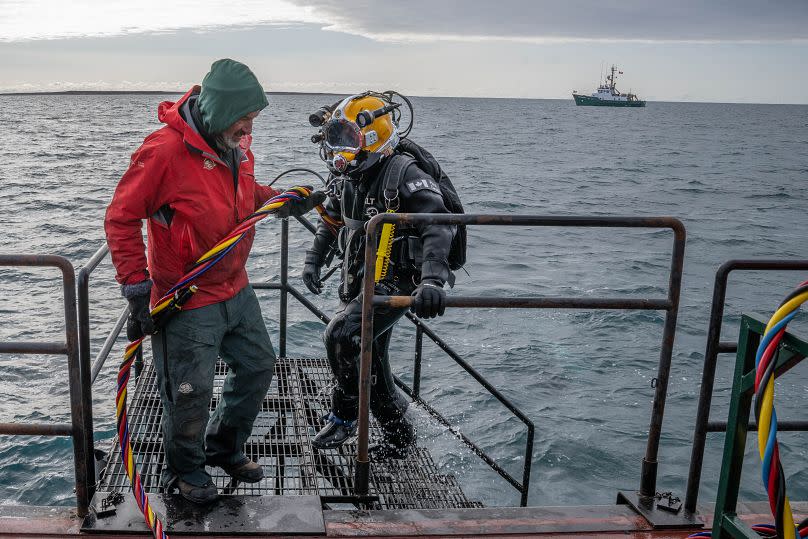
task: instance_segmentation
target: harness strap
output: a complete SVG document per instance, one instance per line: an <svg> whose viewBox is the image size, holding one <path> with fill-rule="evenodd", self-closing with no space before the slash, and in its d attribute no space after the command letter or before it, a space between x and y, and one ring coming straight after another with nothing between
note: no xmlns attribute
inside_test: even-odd
<svg viewBox="0 0 808 539"><path fill-rule="evenodd" d="M354 231L363 229L365 222L361 220L353 219L343 215L342 219L346 227L350 230Z"/></svg>
<svg viewBox="0 0 808 539"><path fill-rule="evenodd" d="M390 161L386 169L382 181L383 195L385 202L386 210L398 210L398 192L399 186L409 167L415 164L415 160L408 156L401 154L393 154L389 159ZM396 206L392 206L392 201L396 201Z"/></svg>

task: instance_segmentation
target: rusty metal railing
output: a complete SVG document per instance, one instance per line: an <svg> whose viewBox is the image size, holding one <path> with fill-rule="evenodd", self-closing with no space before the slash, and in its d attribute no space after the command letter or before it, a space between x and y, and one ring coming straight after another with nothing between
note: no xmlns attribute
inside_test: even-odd
<svg viewBox="0 0 808 539"><path fill-rule="evenodd" d="M66 342L0 342L0 354L51 354L66 355L68 359L68 378L71 412L71 423L42 424L0 423L0 435L47 436L72 436L73 442L77 514L82 517L87 515L94 473L91 408L86 407L90 401L89 362L81 361L79 352L76 301L76 281L74 267L65 257L53 255L0 254L0 266L11 267L54 267L60 269L62 277Z"/></svg>
<svg viewBox="0 0 808 539"><path fill-rule="evenodd" d="M358 452L355 473L355 490L358 495L368 495L370 471L368 449L370 380L374 309L380 306L404 308L412 304L412 298L405 296L375 296L373 276L375 272L378 228L385 223L408 225L425 224L506 226L654 228L670 228L674 235L667 299L652 299L537 297L515 297L511 298L448 296L447 307L479 308L484 307L507 308L606 309L664 310L666 314L646 452L642 462L639 498L651 498L655 495L658 462L657 460L678 311L686 235L685 228L679 220L671 217L599 217L571 216L567 217L516 215L400 214L386 213L375 216L367 223L362 306L361 352L359 397ZM526 461L522 486L524 504L530 475L530 465Z"/></svg>
<svg viewBox="0 0 808 539"><path fill-rule="evenodd" d="M77 506L79 514L85 514L95 486L92 431L91 385L95 381L123 327L128 311L123 309L92 364L90 356L89 278L108 253L107 245L102 245L85 264L76 281L72 265L62 257L35 257L23 255L0 256L0 265L48 265L60 267L64 273L67 345L56 343L0 343L0 352L37 353L67 353L69 361L72 417L72 425L0 425L0 434L41 434L70 435L74 437ZM371 220L367 231L371 235L384 220L407 222L411 220L431 220L453 224L486 224L490 225L672 228L675 234L668 299L550 298L488 298L450 297L447 305L453 307L647 309L666 310L667 313L648 444L642 470L641 493L654 492L656 476L656 461L678 305L685 234L681 222L672 218L603 218L581 217L439 215L399 214ZM468 438L460 434L462 441L522 494L521 504L526 505L530 477L533 431L533 423L514 406L444 342L416 317L407 315L416 326L416 359L413 388L401 385L433 415L447 425L447 420L420 399L420 345L425 334L529 427L525 464L521 483L512 477ZM280 352L286 353L287 295L291 295L321 320L327 322L328 318L288 282L288 222L283 220L281 239L281 283L253 283L255 289L274 289L280 291ZM367 457L368 427L368 374L366 334L367 328L363 322L363 337L360 394L360 431L356 489L357 499L367 495L369 465ZM373 305L409 306L410 297L375 298L366 294L362 312L366 320L368 297ZM314 226L304 219L299 219L306 228L313 232ZM375 242L368 242L368 253L375 253ZM375 256L365 263L372 270Z"/></svg>

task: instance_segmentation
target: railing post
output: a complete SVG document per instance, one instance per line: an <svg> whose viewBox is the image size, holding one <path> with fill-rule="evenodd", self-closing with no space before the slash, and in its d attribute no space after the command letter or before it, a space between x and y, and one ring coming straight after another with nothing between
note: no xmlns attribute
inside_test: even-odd
<svg viewBox="0 0 808 539"><path fill-rule="evenodd" d="M77 296L78 348L78 357L80 366L81 386L81 401L83 429L87 433L85 437L85 464L88 482L87 489L87 496L90 500L95 492L95 461L93 431L92 394L91 390L92 382L91 377L89 303L89 278L91 269L84 268L79 272L76 284Z"/></svg>
<svg viewBox="0 0 808 539"><path fill-rule="evenodd" d="M376 231L378 224L386 215L380 214L370 219L366 226L366 233L363 287L362 296L362 314L360 356L358 418L357 457L355 475L355 490L357 495L367 495L369 491L369 483L370 467L368 450L369 436L369 414L371 362L374 330L373 325L374 310L373 301L375 289L375 282L372 276L375 274L375 256L377 240Z"/></svg>
<svg viewBox="0 0 808 539"><path fill-rule="evenodd" d="M416 328L415 355L414 358L413 383L413 397L417 399L420 395L421 368L422 360L423 334L423 330L421 325L417 323Z"/></svg>
<svg viewBox="0 0 808 539"><path fill-rule="evenodd" d="M671 305L666 311L666 315L659 361L655 394L652 406L652 413L645 458L642 463L640 487L639 492L640 496L652 497L655 495L658 463L657 458L666 398L673 347L675 336L682 277L686 233L683 225L677 221L672 227L674 234L674 242L669 283L669 292L668 299Z"/></svg>
<svg viewBox="0 0 808 539"><path fill-rule="evenodd" d="M696 509L707 431L718 353L718 348L721 333L728 275L731 270L731 264L726 263L721 266L716 274L713 295L704 361L702 379L693 442L684 507L686 512L695 513Z"/></svg>
<svg viewBox="0 0 808 539"><path fill-rule="evenodd" d="M77 515L82 517L88 514L90 496L89 492L90 479L87 461L93 457L92 452L87 453L92 444L90 432L85 429L84 400L89 391L89 364L86 369L82 369L78 338L78 310L76 294L76 280L73 266L65 259L58 257L64 261L57 264L63 275L65 326L68 362L68 381L71 405L71 421L73 434L74 454L74 464L76 480Z"/></svg>
<svg viewBox="0 0 808 539"><path fill-rule="evenodd" d="M280 299L280 318L279 357L286 357L287 324L288 292L288 242L289 226L288 219L281 219L281 254L280 269L281 273L280 278L281 282Z"/></svg>

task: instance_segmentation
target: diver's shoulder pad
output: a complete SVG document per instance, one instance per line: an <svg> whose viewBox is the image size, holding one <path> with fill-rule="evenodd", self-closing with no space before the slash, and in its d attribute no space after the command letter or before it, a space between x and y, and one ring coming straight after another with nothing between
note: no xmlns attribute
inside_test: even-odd
<svg viewBox="0 0 808 539"><path fill-rule="evenodd" d="M414 180L406 181L404 184L407 194L410 194L422 190L429 190L438 194L442 195L440 187L436 181L423 175L422 177Z"/></svg>

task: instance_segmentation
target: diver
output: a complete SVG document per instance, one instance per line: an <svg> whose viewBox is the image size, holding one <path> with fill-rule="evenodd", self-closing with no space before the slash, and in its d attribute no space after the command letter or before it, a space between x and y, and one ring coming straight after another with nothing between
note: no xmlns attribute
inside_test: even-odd
<svg viewBox="0 0 808 539"><path fill-rule="evenodd" d="M343 258L339 294L341 305L323 333L327 356L336 381L326 424L311 441L315 449L339 448L355 432L358 409L358 390L362 301L361 294L365 245L364 224L380 212L421 213L454 213L453 202L459 205L454 189L446 177L451 192L448 206L442 188L440 166L427 151L406 138L413 124L399 132L400 104L393 102L393 95L401 96L413 112L409 100L395 92L367 92L346 98L330 107L323 107L310 117L310 123L322 129L311 140L320 144L321 157L330 169L325 214L319 221L312 247L307 253L302 278L308 289L318 295L322 290L321 269L338 250ZM415 296L410 310L423 319L444 315L446 293L443 286L455 282L450 262L457 227L449 225L422 224L411 227L396 226L389 251L376 269L376 294ZM370 410L382 429L382 439L370 447L371 459L406 458L416 439L415 429L405 417L408 401L395 385L388 358L388 348L393 327L406 308L375 308Z"/></svg>

